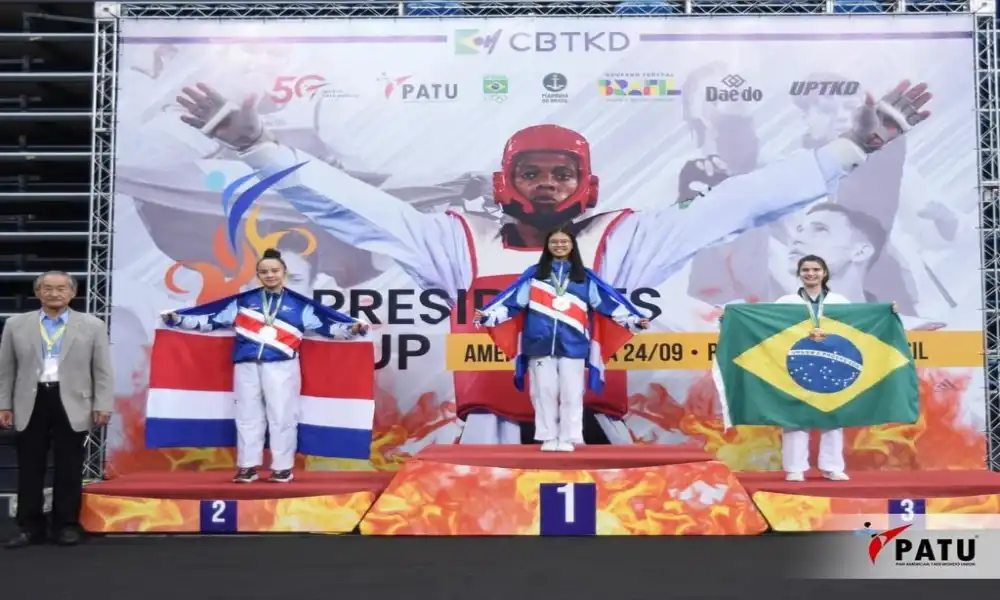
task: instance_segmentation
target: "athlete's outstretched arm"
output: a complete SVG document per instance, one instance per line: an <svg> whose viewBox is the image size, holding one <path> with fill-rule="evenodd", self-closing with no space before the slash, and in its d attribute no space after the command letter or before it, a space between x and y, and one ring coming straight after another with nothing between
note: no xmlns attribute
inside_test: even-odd
<svg viewBox="0 0 1000 600"><path fill-rule="evenodd" d="M271 186L305 216L339 240L370 252L386 255L396 260L421 287L443 289L453 297L471 281L470 256L463 226L457 218L446 214L424 214L389 194L360 181L303 152L278 143L267 133L255 108L255 99L251 96L239 106L232 104L207 85L198 84L197 88L186 88L177 100L189 113L181 117L184 122L238 150L240 158L258 172L258 180L297 167Z"/></svg>
<svg viewBox="0 0 1000 600"><path fill-rule="evenodd" d="M803 150L751 173L726 179L697 199L683 211L677 205L624 218L609 236L602 276L612 281L619 288L653 287L661 284L701 249L725 241L733 236L776 219L836 191L838 183L866 159L869 154L878 150L929 116L922 108L930 98L926 84L913 85L904 80L878 103L869 95L850 132L817 150Z"/></svg>
<svg viewBox="0 0 1000 600"><path fill-rule="evenodd" d="M234 299L217 312L200 315L178 315L172 311L164 314L164 323L172 327L193 331L209 332L233 327L238 311L238 302Z"/></svg>

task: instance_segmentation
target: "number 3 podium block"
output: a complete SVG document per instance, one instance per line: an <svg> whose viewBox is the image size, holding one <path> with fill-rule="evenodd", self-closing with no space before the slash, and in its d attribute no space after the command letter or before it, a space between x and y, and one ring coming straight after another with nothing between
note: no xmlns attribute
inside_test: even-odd
<svg viewBox="0 0 1000 600"><path fill-rule="evenodd" d="M575 453L542 453L538 446L493 446L441 445L428 447L404 465L361 522L360 531L367 535L744 535L762 534L768 526L730 469L703 451L660 446L599 446L579 448Z"/></svg>

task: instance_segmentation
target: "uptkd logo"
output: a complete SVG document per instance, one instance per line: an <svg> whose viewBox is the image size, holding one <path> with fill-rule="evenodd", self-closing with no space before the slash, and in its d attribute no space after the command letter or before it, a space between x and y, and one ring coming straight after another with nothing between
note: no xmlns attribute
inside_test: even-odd
<svg viewBox="0 0 1000 600"><path fill-rule="evenodd" d="M388 77L384 72L378 80L384 84L384 94L387 99L399 99L405 102L419 102L452 101L458 98L458 83L415 83L411 81L412 76Z"/></svg>
<svg viewBox="0 0 1000 600"><path fill-rule="evenodd" d="M868 554L873 566L880 553L892 545L895 565L902 566L974 566L976 557L976 538L939 538L935 539L921 538L913 540L899 536L912 526L908 524L879 533L872 534L868 547ZM871 524L866 522L864 528L869 529Z"/></svg>
<svg viewBox="0 0 1000 600"><path fill-rule="evenodd" d="M719 101L732 102L760 102L763 97L762 91L747 84L746 80L739 75L735 74L730 74L720 80L724 87L712 86L706 86L706 101L713 102Z"/></svg>
<svg viewBox="0 0 1000 600"><path fill-rule="evenodd" d="M789 95L794 96L852 96L858 93L860 85L858 81L792 81L790 88Z"/></svg>

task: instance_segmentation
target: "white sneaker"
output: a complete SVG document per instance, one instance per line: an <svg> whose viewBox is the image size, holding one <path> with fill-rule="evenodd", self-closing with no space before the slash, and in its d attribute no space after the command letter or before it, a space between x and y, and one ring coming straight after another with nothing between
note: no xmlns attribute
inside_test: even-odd
<svg viewBox="0 0 1000 600"><path fill-rule="evenodd" d="M558 440L552 439L554 440L549 440L544 442L541 447L541 450L547 452L551 452L559 450L558 445L559 445Z"/></svg>
<svg viewBox="0 0 1000 600"><path fill-rule="evenodd" d="M790 472L785 475L785 480L791 482L804 482L805 480L804 473L800 472Z"/></svg>
<svg viewBox="0 0 1000 600"><path fill-rule="evenodd" d="M833 481L849 481L850 479L846 473L838 471L832 471L830 472L823 472L823 476L827 479Z"/></svg>
<svg viewBox="0 0 1000 600"><path fill-rule="evenodd" d="M559 441L556 450L560 452L571 452L575 451L575 447L573 443L565 441Z"/></svg>

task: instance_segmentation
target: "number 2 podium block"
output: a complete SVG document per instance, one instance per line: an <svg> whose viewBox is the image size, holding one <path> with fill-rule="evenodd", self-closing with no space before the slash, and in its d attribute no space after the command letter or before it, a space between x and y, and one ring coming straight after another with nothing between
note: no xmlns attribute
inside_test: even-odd
<svg viewBox="0 0 1000 600"><path fill-rule="evenodd" d="M238 531L238 502L231 500L201 500L200 505L200 524L201 532L217 534L224 533L234 533Z"/></svg>
<svg viewBox="0 0 1000 600"><path fill-rule="evenodd" d="M540 484L539 498L540 536L596 536L597 516L597 489L594 483L563 483Z"/></svg>

